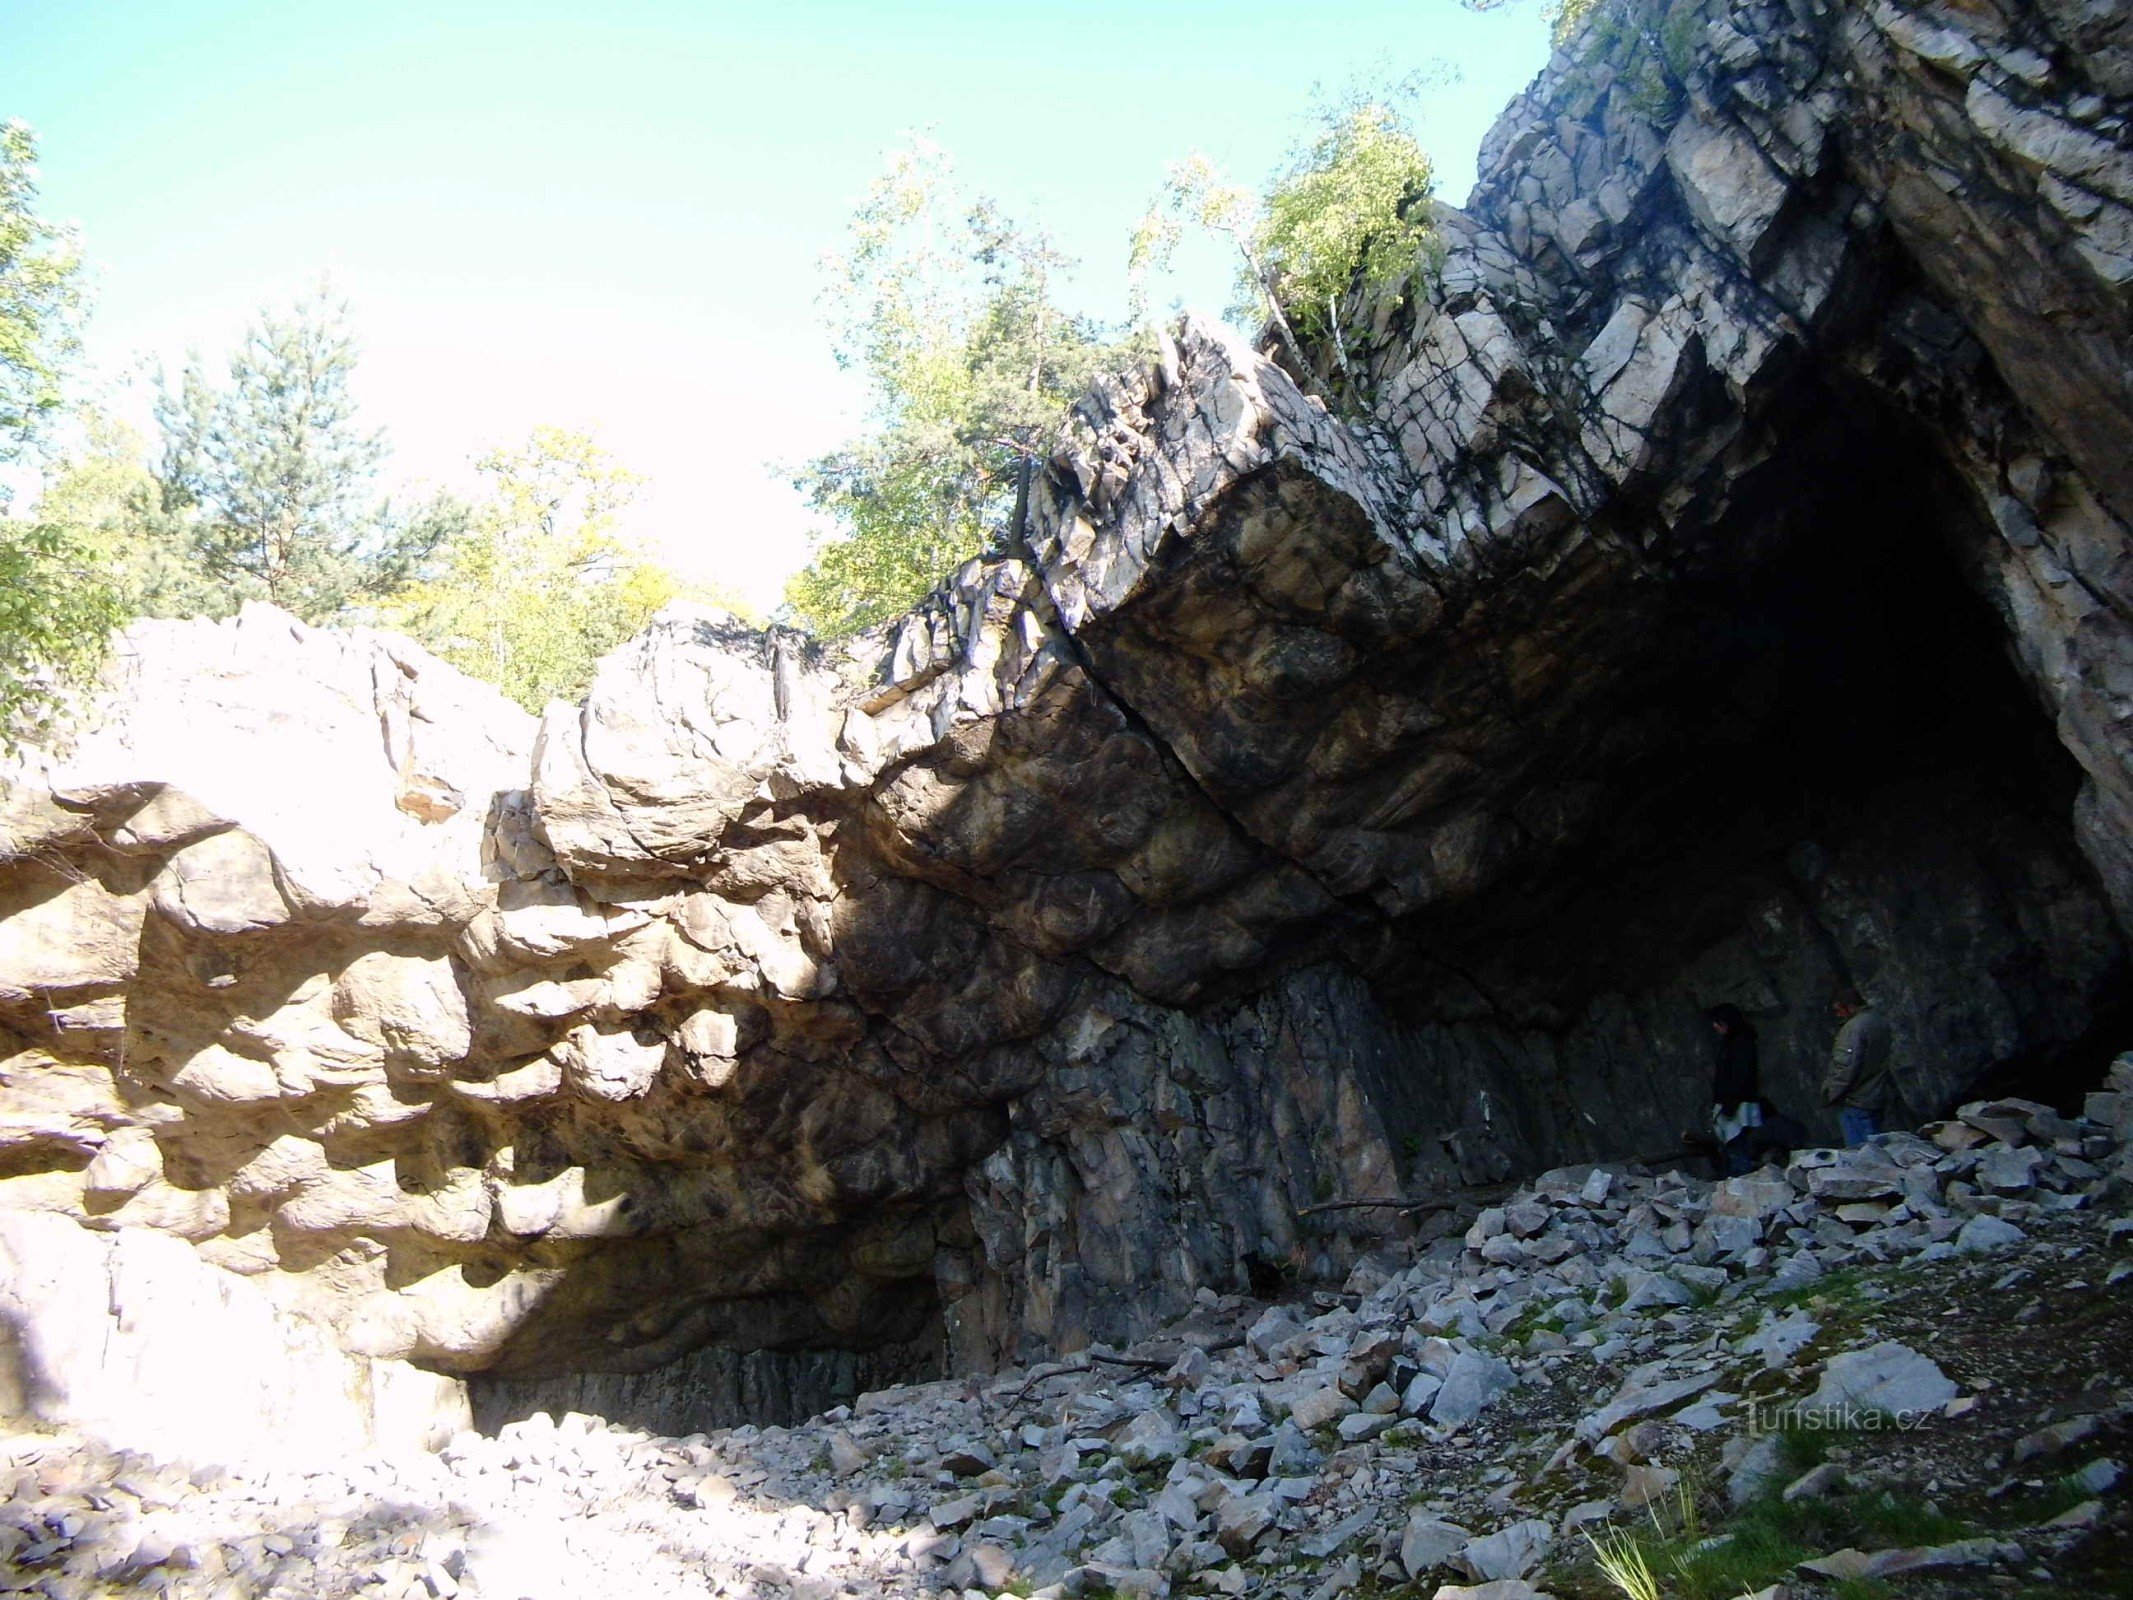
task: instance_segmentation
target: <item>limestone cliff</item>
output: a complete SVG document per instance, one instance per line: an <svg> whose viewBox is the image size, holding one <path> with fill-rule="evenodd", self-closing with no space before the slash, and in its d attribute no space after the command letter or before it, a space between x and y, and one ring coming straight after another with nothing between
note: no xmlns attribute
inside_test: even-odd
<svg viewBox="0 0 2133 1600"><path fill-rule="evenodd" d="M14 784L0 945L2 1203L169 1232L335 1327L349 1350L514 1380L704 1363L775 1411L776 1372L735 1377L736 1351L872 1350L873 1373L1062 1348L1130 1336L1254 1272L1336 1273L1390 1216L1314 1225L1304 1208L1669 1144L1704 1110L1703 1006L1733 999L1762 1027L1772 1094L1804 1116L1836 983L1858 981L1892 1012L1922 1114L1986 1071L2042 1076L2121 1024L2133 903L2133 379L2133 42L2118 11L2059 0L1954 9L1684 1L1589 28L1497 126L1475 199L1399 292L1350 307L1346 363L1294 374L1219 330L1191 324L1082 405L1038 486L1028 555L973 562L884 635L837 651L675 610L605 662L585 703L528 719L399 639L309 630L276 613L136 630L91 731Z"/></svg>

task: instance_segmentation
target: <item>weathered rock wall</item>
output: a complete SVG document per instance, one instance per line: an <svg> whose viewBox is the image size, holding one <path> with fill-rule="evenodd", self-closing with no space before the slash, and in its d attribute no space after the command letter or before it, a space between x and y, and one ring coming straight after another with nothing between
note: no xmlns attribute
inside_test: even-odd
<svg viewBox="0 0 2133 1600"><path fill-rule="evenodd" d="M459 1381L399 1363L348 1355L318 1323L279 1312L255 1283L210 1265L171 1235L139 1227L94 1234L57 1215L0 1211L0 1415L94 1436L112 1446L202 1465L313 1468L367 1452L408 1454L436 1448L471 1420L467 1396Z"/></svg>
<svg viewBox="0 0 2133 1600"><path fill-rule="evenodd" d="M2067 1059L2123 1014L2133 882L2126 285L2133 269L2124 41L2106 19L2047 4L1952 11L1688 1L1603 15L1498 125L1475 199L1401 289L1352 306L1342 345L1296 375L1221 330L1191 324L1083 403L1037 487L1029 551L971 563L884 635L833 651L677 609L606 661L585 703L528 720L402 640L312 631L261 608L227 624L145 625L80 743L13 784L0 945L5 1204L180 1235L363 1354L489 1374L501 1406L574 1384L610 1404L807 1404L864 1349L962 1365L1132 1335L1254 1272L1338 1273L1392 1216L1307 1207L1666 1144L1702 1113L1702 1007L1731 998L1761 1026L1775 1095L1803 1114L1835 985L1859 981L1898 1017L1917 1098L1939 1102L1977 1072Z"/></svg>
<svg viewBox="0 0 2133 1600"><path fill-rule="evenodd" d="M798 1420L828 1411L861 1393L941 1376L943 1344L938 1327L927 1329L918 1340L875 1346L866 1350L782 1351L709 1344L642 1373L584 1370L524 1379L475 1374L466 1381L473 1425L487 1434L542 1411L555 1418L575 1411L620 1425L683 1435L736 1425L735 1420Z"/></svg>

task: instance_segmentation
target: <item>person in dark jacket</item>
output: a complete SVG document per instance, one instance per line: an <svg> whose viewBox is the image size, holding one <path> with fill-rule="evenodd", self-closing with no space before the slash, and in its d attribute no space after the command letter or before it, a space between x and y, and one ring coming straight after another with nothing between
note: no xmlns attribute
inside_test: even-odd
<svg viewBox="0 0 2133 1600"><path fill-rule="evenodd" d="M1706 1015L1714 1033L1714 1070L1711 1094L1714 1131L1722 1144L1726 1176L1742 1175L1753 1169L1753 1134L1763 1121L1756 1031L1736 1005L1726 1003L1713 1007Z"/></svg>

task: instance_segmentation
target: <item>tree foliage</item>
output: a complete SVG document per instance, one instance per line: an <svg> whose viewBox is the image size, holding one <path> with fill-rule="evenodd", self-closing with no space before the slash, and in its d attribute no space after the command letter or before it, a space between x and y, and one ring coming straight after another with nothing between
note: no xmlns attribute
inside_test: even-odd
<svg viewBox="0 0 2133 1600"><path fill-rule="evenodd" d="M1130 258L1137 314L1145 315L1147 277L1166 263L1188 226L1225 238L1238 254L1240 310L1271 323L1299 376L1313 371L1303 341L1329 341L1344 374L1348 365L1339 316L1340 303L1352 292L1375 292L1398 284L1413 272L1432 239L1428 205L1432 182L1431 162L1390 98L1358 98L1323 113L1316 131L1261 196L1234 182L1205 154L1195 151L1169 169L1163 188L1134 235Z"/></svg>
<svg viewBox="0 0 2133 1600"><path fill-rule="evenodd" d="M1543 14L1549 25L1552 43L1559 47L1573 37L1596 8L1599 0L1545 0ZM1466 9L1483 13L1507 8L1518 0L1459 0Z"/></svg>
<svg viewBox="0 0 2133 1600"><path fill-rule="evenodd" d="M346 325L346 308L320 293L285 316L265 313L247 328L219 384L208 377L195 357L174 386L159 377L156 416L164 442L157 474L165 513L181 517L191 557L219 597L216 610L233 610L246 599L264 598L310 621L325 621L355 604L379 600L412 580L425 560L463 523L463 508L443 496L405 515L368 497L372 477L385 452L382 437L359 427L349 386L357 349Z"/></svg>
<svg viewBox="0 0 2133 1600"><path fill-rule="evenodd" d="M641 483L585 435L542 427L520 448L493 452L476 463L489 488L478 511L444 495L404 513L373 493L385 442L360 424L350 386L357 353L344 307L321 293L284 314L262 313L215 377L193 356L175 383L156 376L154 459L131 431L92 411L79 411L73 450L47 475L34 520L0 516L0 747L46 733L72 687L101 663L113 628L128 616L224 616L260 597L315 623L352 618L402 624L530 707L584 690L597 658L642 627L664 603L684 595L743 610L632 552L616 523ZM20 457L61 402L61 378L76 341L78 258L69 235L36 215L32 139L13 122L0 129L0 465Z"/></svg>
<svg viewBox="0 0 2133 1600"><path fill-rule="evenodd" d="M113 588L97 564L95 548L63 525L0 516L0 746L9 749L48 732L74 688L99 668L123 611ZM38 215L34 139L24 124L0 124L0 464L17 460L30 448L61 401L65 366L75 347L80 306L79 257L71 236Z"/></svg>
<svg viewBox="0 0 2133 1600"><path fill-rule="evenodd" d="M63 531L84 550L111 587L125 616L175 617L228 615L235 609L235 600L195 559L185 518L166 507L164 490L150 466L141 439L132 429L90 409L74 413L81 437L48 480L38 506L38 519Z"/></svg>
<svg viewBox="0 0 2133 1600"><path fill-rule="evenodd" d="M97 562L95 550L64 527L41 522L0 519L0 747L11 748L48 734L77 686L92 677L106 657L110 635L126 615L117 591Z"/></svg>
<svg viewBox="0 0 2133 1600"><path fill-rule="evenodd" d="M1170 165L1155 201L1141 219L1130 241L1128 267L1131 310L1136 322L1149 317L1148 286L1151 277L1166 266L1188 227L1226 240L1239 256L1239 307L1246 316L1272 316L1293 354L1294 334L1270 288L1270 277L1259 245L1265 219L1259 198L1249 187L1232 182L1224 170L1202 151L1194 150Z"/></svg>
<svg viewBox="0 0 2133 1600"><path fill-rule="evenodd" d="M1552 41L1559 46L1567 42L1579 29L1595 8L1598 0L1554 0L1548 9Z"/></svg>
<svg viewBox="0 0 2133 1600"><path fill-rule="evenodd" d="M62 401L61 381L68 360L76 350L81 309L80 254L71 231L52 224L38 214L35 136L25 124L12 120L0 125L0 462L16 458Z"/></svg>
<svg viewBox="0 0 2133 1600"><path fill-rule="evenodd" d="M468 527L445 547L437 574L403 589L384 611L384 621L411 631L464 671L496 684L527 709L538 711L552 698L575 699L585 691L600 657L641 629L667 601L688 595L739 609L714 594L688 589L665 568L632 552L616 527L643 482L587 435L546 426L535 429L524 446L490 452L475 464L490 484Z"/></svg>
<svg viewBox="0 0 2133 1600"><path fill-rule="evenodd" d="M151 465L131 432L94 415L83 417L85 442L50 482L40 507L46 522L102 569L125 615L229 616L248 598L267 598L312 621L367 620L410 631L470 674L492 681L529 709L584 691L597 661L675 597L699 598L741 615L742 608L711 589L685 586L659 564L634 553L617 524L642 483L586 435L543 426L521 446L493 451L475 463L487 490L475 507L442 496L407 517L367 493L383 444L357 425L347 385L355 354L339 307L315 300L289 318L262 317L230 360L227 383L211 384L194 361L179 385L159 385L160 459Z"/></svg>
<svg viewBox="0 0 2133 1600"><path fill-rule="evenodd" d="M1068 266L1044 235L1018 225L989 200L962 192L946 154L922 140L896 154L853 213L847 251L827 261L823 298L841 365L864 376L872 403L864 432L801 470L795 481L833 528L816 538L812 561L788 586L786 602L801 623L824 635L851 632L904 610L955 565L995 543L1019 537L1025 473L1109 354L1093 325L1056 304L1057 282Z"/></svg>
<svg viewBox="0 0 2133 1600"><path fill-rule="evenodd" d="M1338 304L1353 288L1374 291L1396 283L1413 272L1430 235L1427 205L1432 183L1431 162L1397 114L1381 103L1357 106L1319 134L1267 194L1260 246L1276 294L1298 308L1298 320L1313 336L1338 336Z"/></svg>

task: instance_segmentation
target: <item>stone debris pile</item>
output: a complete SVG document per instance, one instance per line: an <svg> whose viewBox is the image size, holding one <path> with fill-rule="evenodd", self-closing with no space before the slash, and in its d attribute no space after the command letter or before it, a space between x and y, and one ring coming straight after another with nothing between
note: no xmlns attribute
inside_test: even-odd
<svg viewBox="0 0 2133 1600"><path fill-rule="evenodd" d="M776 1498L765 1485L805 1465L754 1438L666 1440L574 1413L557 1422L543 1414L486 1436L464 1433L436 1457L362 1459L335 1470L244 1473L164 1464L67 1435L19 1435L0 1443L0 1593L79 1598L153 1593L175 1600L262 1596L309 1600L481 1600L485 1597L654 1597L757 1593L823 1600L857 1586L886 1594L915 1572L901 1536L867 1535L864 1520Z"/></svg>
<svg viewBox="0 0 2133 1600"><path fill-rule="evenodd" d="M62 1435L17 1435L0 1442L0 1592L37 1594L63 1600L76 1596L157 1592L174 1596L294 1594L353 1595L364 1587L393 1596L453 1592L467 1563L468 1519L396 1493L403 1468L375 1464L333 1477L258 1472L241 1482L219 1467L188 1468Z"/></svg>
<svg viewBox="0 0 2133 1600"><path fill-rule="evenodd" d="M1829 1463L1792 1480L1776 1437L1747 1425L1758 1406L1956 1419L1978 1404L1932 1357L1905 1341L1825 1328L1816 1294L1855 1270L1904 1259L2014 1287L2045 1263L2071 1260L2098 1289L2133 1276L2133 1218L2111 1216L2133 1193L2133 1060L2073 1120L2019 1099L1968 1105L1951 1121L1714 1183L1677 1173L1585 1167L1556 1171L1410 1245L1410 1260L1368 1259L1342 1292L1278 1305L1212 1294L1152 1340L1003 1374L872 1392L796 1428L748 1427L669 1440L574 1413L459 1434L437 1456L305 1474L186 1470L53 1437L12 1439L0 1540L22 1588L58 1597L106 1593L358 1595L546 1600L583 1595L743 1595L770 1600L927 1593L1166 1596L1174 1592L1328 1600L1368 1580L1504 1599L1539 1592L1552 1564L1582 1556L1585 1532L1666 1501L1704 1461L1738 1503L1781 1488L1791 1498L1829 1494L1842 1477ZM2089 1510L2018 1543L1995 1537L1907 1550L1825 1552L1830 1574L2020 1563L2093 1525L2120 1469L2099 1451L2133 1409L2133 1389L2026 1433L2008 1456L2017 1473L2044 1461L2084 1474Z"/></svg>
<svg viewBox="0 0 2133 1600"><path fill-rule="evenodd" d="M2079 1121L2023 1099L1969 1104L1953 1119L1856 1149L1802 1151L1788 1164L1720 1182L1587 1166L1550 1172L1403 1264L1366 1260L1330 1305L1269 1307L1204 1293L1200 1310L1146 1343L1008 1377L982 1390L938 1386L866 1396L851 1415L832 1414L824 1477L801 1492L856 1499L871 1519L929 1526L945 1538L931 1550L949 1587L984 1588L1003 1570L1032 1585L1158 1594L1184 1579L1219 1593L1335 1593L1361 1576L1512 1581L1538 1569L1561 1536L1672 1491L1679 1473L1643 1458L1637 1425L1654 1418L1706 1435L1741 1419L1737 1371L1790 1371L1821 1330L1805 1313L1729 1314L1734 1337L1682 1338L1705 1311L1750 1306L1749 1289L1781 1295L1862 1263L1957 1260L2018 1245L2051 1219L2084 1216L2133 1187L2124 1141L2133 1119L2133 1064L2121 1063ZM1613 1470L1613 1493L1582 1500L1561 1516L1516 1515L1516 1473L1503 1452L1535 1454L1537 1442L1493 1421L1507 1395L1588 1396L1598 1372L1627 1372L1606 1403L1561 1414L1536 1451L1545 1469ZM1930 1360L1900 1348L1837 1357L1811 1403L1900 1412L1942 1408L1957 1392ZM1772 1457L1727 1461L1746 1494Z"/></svg>

